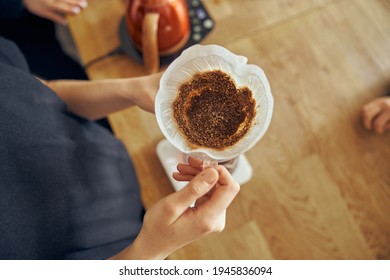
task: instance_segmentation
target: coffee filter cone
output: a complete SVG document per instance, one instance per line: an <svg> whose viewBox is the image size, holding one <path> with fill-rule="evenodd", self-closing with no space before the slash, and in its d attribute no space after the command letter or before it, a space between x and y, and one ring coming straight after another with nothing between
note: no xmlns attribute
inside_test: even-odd
<svg viewBox="0 0 390 280"><path fill-rule="evenodd" d="M155 111L158 124L162 132L169 142L179 150L189 155L204 155L212 159L219 161L224 161L232 159L238 156L251 148L262 138L269 126L271 120L273 109L273 98L271 92L269 83L262 69L255 65L248 65L246 57L236 55L224 48L216 45L195 45L185 50L168 68L164 73L160 81L160 87L156 96L155 103ZM197 73L211 70L220 70L226 73L232 77L236 84L237 88L246 86L252 91L256 104L256 116L251 127L244 137L235 144L222 150L217 150L205 147L199 148L193 148L189 146L181 133L179 132L174 119L172 105L178 93L179 86L184 82L189 80Z"/></svg>

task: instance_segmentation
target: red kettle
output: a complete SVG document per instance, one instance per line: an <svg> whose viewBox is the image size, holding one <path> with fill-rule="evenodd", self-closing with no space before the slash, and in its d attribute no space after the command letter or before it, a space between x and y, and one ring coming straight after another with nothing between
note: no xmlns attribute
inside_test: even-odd
<svg viewBox="0 0 390 280"><path fill-rule="evenodd" d="M137 48L142 51L144 64L148 73L153 73L158 71L160 63L160 56L173 54L182 48L188 40L190 33L190 26L187 6L184 0L128 0L126 10L126 23L129 34Z"/></svg>

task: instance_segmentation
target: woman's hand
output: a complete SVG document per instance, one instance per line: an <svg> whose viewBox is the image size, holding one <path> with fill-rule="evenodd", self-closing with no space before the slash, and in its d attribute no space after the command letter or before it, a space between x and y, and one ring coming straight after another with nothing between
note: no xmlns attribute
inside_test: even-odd
<svg viewBox="0 0 390 280"><path fill-rule="evenodd" d="M363 107L361 115L364 126L367 130L371 130L378 134L382 134L386 131L390 129L390 95L385 97L381 97L374 100Z"/></svg>
<svg viewBox="0 0 390 280"><path fill-rule="evenodd" d="M27 10L36 15L53 21L60 24L66 24L66 14L77 14L82 10L80 9L87 8L88 4L87 0L23 0L24 5Z"/></svg>
<svg viewBox="0 0 390 280"><path fill-rule="evenodd" d="M149 112L154 113L155 103L155 97L159 87L159 83L162 73L160 72L155 74L133 78L128 79L128 83L126 93L129 99L133 104L138 106L142 109ZM133 84L136 83L136 86Z"/></svg>
<svg viewBox="0 0 390 280"><path fill-rule="evenodd" d="M225 224L225 216L226 210L238 192L240 188L229 173L224 167L220 166L216 168L207 168L201 172L201 162L191 158L188 165L182 164L178 166L179 173L175 173L173 177L181 181L191 179L191 180L184 188L177 192L170 195L159 201L146 213L143 226L137 238L132 245L117 255L112 259L165 259L169 254L191 242L208 234L223 231ZM189 207L194 201L196 207Z"/></svg>

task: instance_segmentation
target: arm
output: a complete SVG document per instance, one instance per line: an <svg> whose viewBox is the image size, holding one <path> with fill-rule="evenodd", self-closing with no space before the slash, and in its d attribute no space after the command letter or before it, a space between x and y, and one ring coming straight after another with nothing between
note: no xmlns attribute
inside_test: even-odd
<svg viewBox="0 0 390 280"><path fill-rule="evenodd" d="M57 81L43 82L49 87L67 104L69 111L83 117L91 120L95 120L106 116L111 113L136 105L149 112L154 112L154 99L157 91L161 72L155 75L133 78L100 80L92 81L60 80Z"/></svg>
<svg viewBox="0 0 390 280"><path fill-rule="evenodd" d="M180 181L191 180L183 189L166 197L158 202L146 213L143 226L138 236L131 246L130 246L110 259L165 259L169 254L178 249L193 241L211 233L223 231L225 224L225 218L226 210L238 192L240 187L234 180L228 171L222 166L218 166L217 169L211 168L207 168L202 171L201 162L190 157L189 165L179 164L178 169L181 173L174 173L173 177ZM191 208L188 206L195 200L195 207Z"/></svg>

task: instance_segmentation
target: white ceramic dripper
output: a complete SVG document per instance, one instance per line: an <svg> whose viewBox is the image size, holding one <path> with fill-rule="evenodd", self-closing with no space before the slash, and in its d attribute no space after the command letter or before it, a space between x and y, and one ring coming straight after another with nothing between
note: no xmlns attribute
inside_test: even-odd
<svg viewBox="0 0 390 280"><path fill-rule="evenodd" d="M255 65L248 65L246 57L236 55L221 46L213 45L195 45L185 50L168 68L164 73L160 81L160 87L156 96L155 103L155 111L158 124L161 130L164 135L172 145L185 154L192 156L199 157L211 162L215 161L220 162L225 162L235 158L252 148L263 136L268 128L271 120L273 109L273 98L271 92L269 83L262 69ZM236 84L237 88L246 86L252 91L256 104L256 116L251 127L244 137L235 144L222 150L217 150L205 147L195 148L191 148L178 130L173 115L172 108L172 104L178 93L179 86L184 82L192 78L194 74L211 70L220 70L230 75Z"/></svg>

